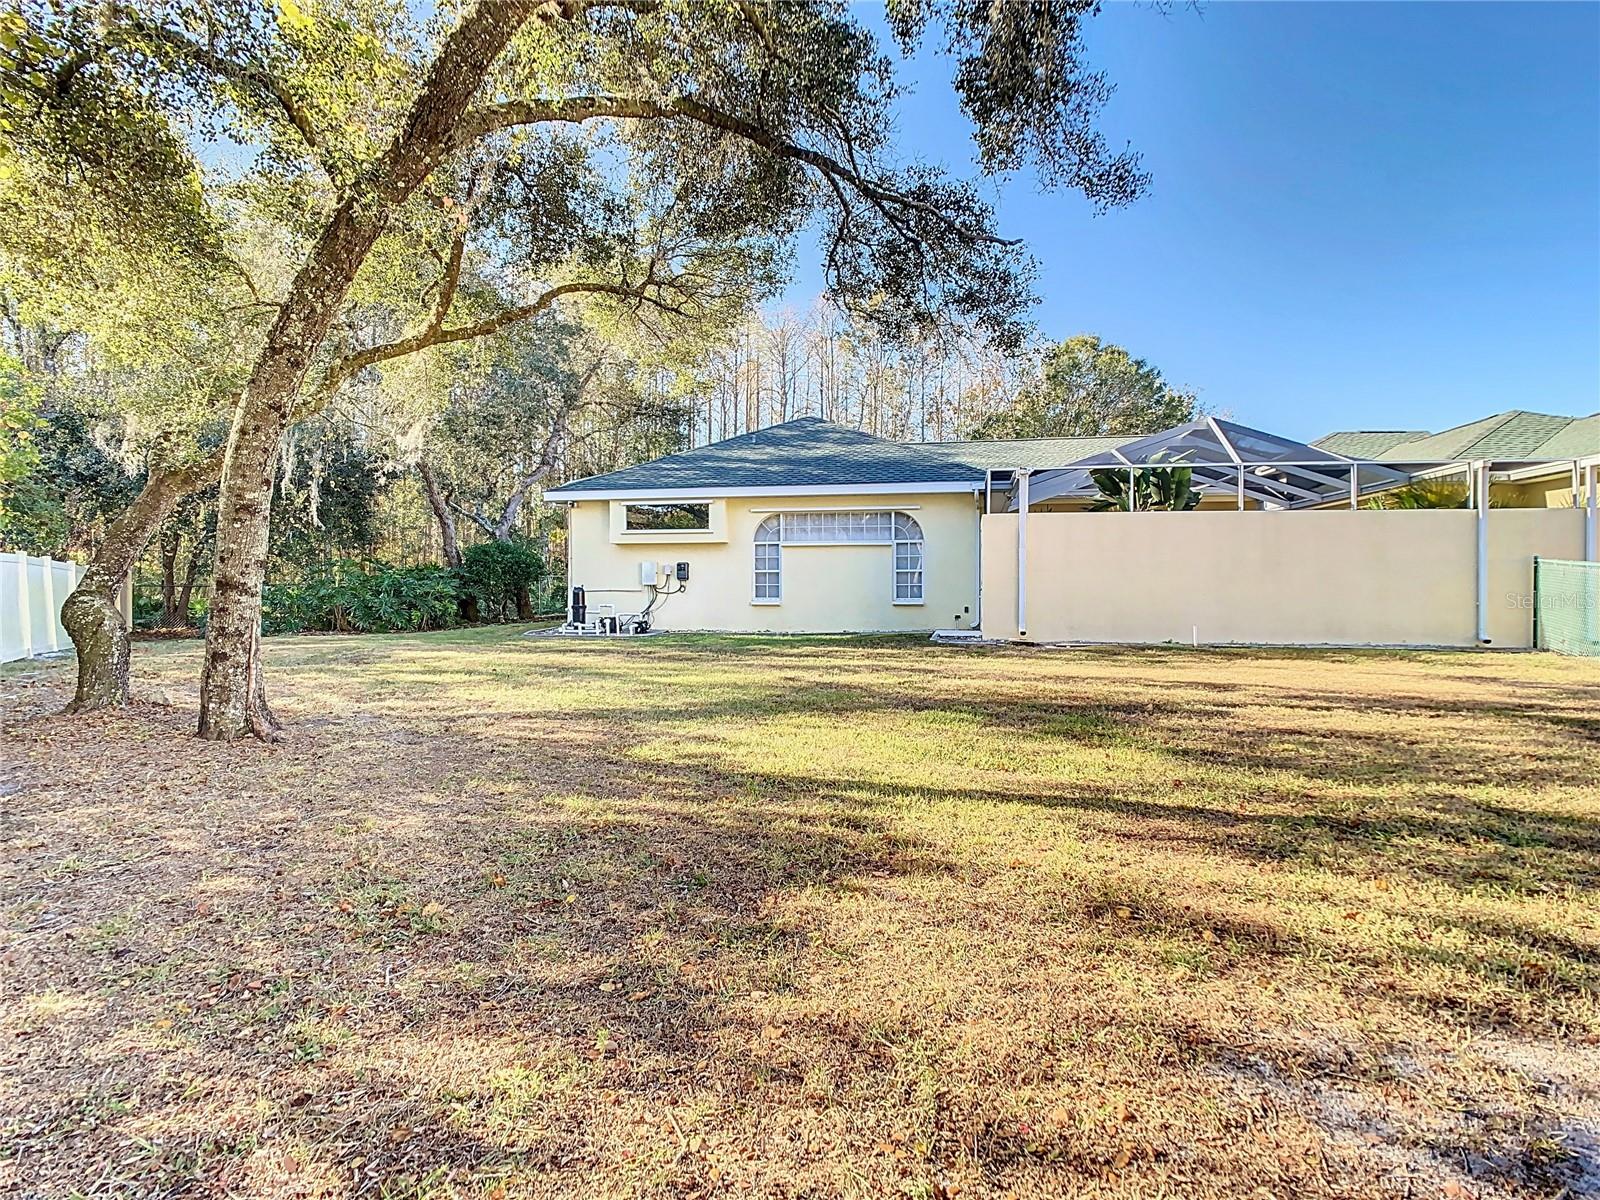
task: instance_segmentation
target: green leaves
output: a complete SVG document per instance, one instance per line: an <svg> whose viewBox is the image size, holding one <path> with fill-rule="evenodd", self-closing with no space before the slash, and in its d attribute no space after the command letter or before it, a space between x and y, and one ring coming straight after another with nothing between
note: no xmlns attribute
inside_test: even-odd
<svg viewBox="0 0 1600 1200"><path fill-rule="evenodd" d="M37 414L41 398L41 389L25 370L21 361L14 356L0 353L0 503L5 500L4 486L23 477L38 462L38 450L34 443L35 433L46 424Z"/></svg>
<svg viewBox="0 0 1600 1200"><path fill-rule="evenodd" d="M1202 494L1193 486L1192 467L1160 464L1182 462L1182 455L1172 459L1163 451L1150 456L1149 466L1094 470L1089 475L1103 495L1090 505L1091 511L1189 511L1198 506Z"/></svg>
<svg viewBox="0 0 1600 1200"><path fill-rule="evenodd" d="M453 574L445 568L426 566L404 568L340 560L311 569L298 581L268 584L263 592L263 625L270 633L315 630L369 632L413 632L447 627L456 623L458 608L458 584Z"/></svg>
<svg viewBox="0 0 1600 1200"><path fill-rule="evenodd" d="M1119 346L1102 341L1097 335L1080 334L1062 341L1045 352L1038 377L1023 388L1013 407L987 416L972 426L969 436L981 438L1062 437L1148 434L1196 419L1202 410L1194 393L1170 387L1159 370Z"/></svg>
<svg viewBox="0 0 1600 1200"><path fill-rule="evenodd" d="M519 539L511 542L490 541L469 547L464 553L462 566L455 570L461 589L476 598L482 616L500 620L513 620L518 616L518 599L529 595L545 575L545 562L534 543Z"/></svg>

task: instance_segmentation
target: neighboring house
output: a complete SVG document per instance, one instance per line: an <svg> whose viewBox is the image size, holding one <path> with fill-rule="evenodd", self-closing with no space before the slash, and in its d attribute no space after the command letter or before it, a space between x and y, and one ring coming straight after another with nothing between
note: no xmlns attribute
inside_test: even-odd
<svg viewBox="0 0 1600 1200"><path fill-rule="evenodd" d="M1527 460L1535 465L1505 471L1491 489L1492 502L1510 507L1570 507L1573 491L1570 461L1600 456L1600 414L1577 418L1512 409L1431 435L1426 431L1348 431L1332 433L1312 443L1316 447L1357 458L1396 463L1444 460L1453 462Z"/></svg>
<svg viewBox="0 0 1600 1200"><path fill-rule="evenodd" d="M981 520L985 511L1005 511L997 493L1012 489L1018 469L1055 472L1086 459L1098 463L1154 438L1110 437L902 443L808 417L610 473L574 481L544 492L545 500L569 505L568 580L585 589L591 614L637 615L655 598L650 620L657 628L792 632L922 631L979 627ZM1302 506L1340 497L1342 485L1318 464L1352 470L1350 460L1416 464L1484 458L1504 462L1600 454L1600 416L1578 420L1512 413L1432 436L1417 431L1330 434L1313 448L1225 422L1196 422L1201 435L1226 428L1229 443L1294 448L1278 459L1299 461L1305 472L1286 476L1276 468L1211 467L1203 508ZM1529 504L1555 499L1557 482L1571 495L1571 463L1522 480ZM1362 489L1408 479L1402 471L1375 468L1362 478ZM1056 505L1084 506L1081 499L1057 498Z"/></svg>

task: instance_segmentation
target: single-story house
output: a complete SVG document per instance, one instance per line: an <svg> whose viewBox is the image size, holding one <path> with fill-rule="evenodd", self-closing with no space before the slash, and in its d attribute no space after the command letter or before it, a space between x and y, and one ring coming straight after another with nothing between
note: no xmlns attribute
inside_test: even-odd
<svg viewBox="0 0 1600 1200"><path fill-rule="evenodd" d="M545 499L568 505L568 580L585 589L589 606L612 605L619 614L636 612L648 601L640 564L689 565L680 593L676 578L652 615L657 628L803 632L917 630L977 626L979 518L989 467L1016 467L1033 455L1041 461L1071 461L1099 447L1104 439L1061 439L1048 442L901 443L808 416L626 469L575 481L545 492Z"/></svg>
<svg viewBox="0 0 1600 1200"><path fill-rule="evenodd" d="M1492 485L1491 502L1509 507L1544 508L1571 506L1573 494L1572 461L1583 462L1600 454L1600 412L1580 419L1513 409L1429 435L1426 431L1343 431L1330 434L1311 443L1318 448L1382 463L1505 461L1524 460L1526 465L1504 471ZM1449 467L1418 473L1419 477L1449 476ZM1584 486L1580 478L1577 491L1582 496Z"/></svg>
<svg viewBox="0 0 1600 1200"><path fill-rule="evenodd" d="M902 443L809 416L546 491L544 499L568 506L568 581L583 588L589 614L645 615L655 629L765 632L828 632L974 630L982 629L985 584L999 557L1016 577L1003 589L1016 613L999 636L1027 636L1025 524L1007 512L1102 522L1113 514L1082 514L1098 493L1091 472L1177 462L1192 466L1204 510L1261 512L1365 506L1366 497L1433 473L1478 471L1483 488L1515 486L1514 504L1574 508L1600 455L1600 416L1577 419L1509 412L1442 433L1354 431L1304 444L1212 417L1145 437L1105 437ZM1135 526L1095 526L1118 541ZM1183 514L1137 513L1133 518L1169 518Z"/></svg>

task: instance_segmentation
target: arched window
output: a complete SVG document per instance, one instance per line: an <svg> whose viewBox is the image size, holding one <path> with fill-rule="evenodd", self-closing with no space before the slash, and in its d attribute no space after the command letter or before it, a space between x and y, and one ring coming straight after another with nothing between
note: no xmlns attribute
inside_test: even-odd
<svg viewBox="0 0 1600 1200"><path fill-rule="evenodd" d="M921 603L923 599L923 535L919 524L907 513L894 513L894 599L896 603Z"/></svg>
<svg viewBox="0 0 1600 1200"><path fill-rule="evenodd" d="M781 549L782 517L780 513L765 518L757 527L754 537L754 585L753 598L755 602L775 604L781 602Z"/></svg>
<svg viewBox="0 0 1600 1200"><path fill-rule="evenodd" d="M891 597L896 604L922 604L924 593L923 534L919 524L908 513L884 511L826 511L771 514L758 524L753 537L753 603L778 604L782 599L782 547L795 545L864 544L889 545L892 551Z"/></svg>

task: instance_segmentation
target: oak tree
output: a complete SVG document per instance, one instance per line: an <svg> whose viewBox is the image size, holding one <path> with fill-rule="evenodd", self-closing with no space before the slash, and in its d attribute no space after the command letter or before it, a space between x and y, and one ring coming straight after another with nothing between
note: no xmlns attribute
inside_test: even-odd
<svg viewBox="0 0 1600 1200"><path fill-rule="evenodd" d="M913 337L938 321L961 320L1002 344L1019 340L1030 299L1026 253L996 231L992 211L973 184L895 157L891 111L898 90L888 57L847 8L832 3L676 0L490 0L413 21L407 10L366 4L178 0L83 4L60 1L7 26L13 64L0 79L4 103L50 113L43 125L6 120L8 141L90 172L116 169L123 145L155 145L174 174L196 182L209 214L216 169L201 166L203 139L223 134L255 155L237 174L278 196L290 275L270 297L272 314L238 394L222 461L214 589L201 691L201 736L273 735L259 661L259 604L266 559L269 487L282 433L299 415L364 371L438 344L491 335L582 294L638 310L676 308L734 258L777 261L804 225L818 229L828 290L892 336ZM1134 199L1146 182L1132 153L1112 151L1093 125L1108 83L1086 66L1081 26L1096 5L899 0L888 9L895 38L908 50L937 30L957 64L954 86L974 131L980 168L994 174L1030 164L1045 184L1075 188L1101 207ZM387 293L409 278L417 300L408 329L362 345L350 315L369 286ZM466 315L465 273L495 284ZM113 134L96 142L83 132L100 124ZM651 236L670 217L673 239Z"/></svg>

